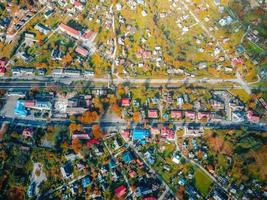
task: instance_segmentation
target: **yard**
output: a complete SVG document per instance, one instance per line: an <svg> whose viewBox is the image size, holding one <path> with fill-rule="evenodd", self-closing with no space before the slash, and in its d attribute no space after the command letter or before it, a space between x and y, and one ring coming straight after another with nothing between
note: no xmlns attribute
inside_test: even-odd
<svg viewBox="0 0 267 200"><path fill-rule="evenodd" d="M195 184L196 188L200 191L203 196L206 196L208 193L212 184L212 180L200 169L197 169L195 172Z"/></svg>

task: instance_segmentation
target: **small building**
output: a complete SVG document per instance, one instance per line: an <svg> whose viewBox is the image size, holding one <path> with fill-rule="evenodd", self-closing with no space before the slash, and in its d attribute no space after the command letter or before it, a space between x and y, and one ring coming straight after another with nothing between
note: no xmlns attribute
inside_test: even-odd
<svg viewBox="0 0 267 200"><path fill-rule="evenodd" d="M133 154L132 156L131 152L127 151L128 152L124 152L121 157L122 161L123 161L127 164L129 164L133 159L134 161Z"/></svg>
<svg viewBox="0 0 267 200"><path fill-rule="evenodd" d="M95 72L92 70L85 70L83 75L85 76L83 77L91 77L95 76Z"/></svg>
<svg viewBox="0 0 267 200"><path fill-rule="evenodd" d="M77 46L75 50L75 52L82 56L83 57L87 57L89 55L89 51L85 48L81 46Z"/></svg>
<svg viewBox="0 0 267 200"><path fill-rule="evenodd" d="M196 116L196 113L193 111L185 111L185 117L189 119L195 120Z"/></svg>
<svg viewBox="0 0 267 200"><path fill-rule="evenodd" d="M148 110L148 115L147 113L148 118L153 119L157 119L158 117L158 111L153 109L149 109L151 110Z"/></svg>
<svg viewBox="0 0 267 200"><path fill-rule="evenodd" d="M14 111L16 115L18 115L22 117L26 117L28 114L28 112L25 107L24 102L23 100L17 100L16 106Z"/></svg>
<svg viewBox="0 0 267 200"><path fill-rule="evenodd" d="M146 129L134 129L132 133L132 136L133 140L143 140L148 138L149 136L150 138L150 134L148 130Z"/></svg>
<svg viewBox="0 0 267 200"><path fill-rule="evenodd" d="M182 111L174 110L172 110L171 113L171 118L174 119L178 119L182 118Z"/></svg>
<svg viewBox="0 0 267 200"><path fill-rule="evenodd" d="M128 98L122 98L121 101L121 106L127 107L125 106L130 106L130 99Z"/></svg>
<svg viewBox="0 0 267 200"><path fill-rule="evenodd" d="M59 25L59 30L63 32L76 39L80 39L79 38L81 35L80 31L77 30L69 26L62 23Z"/></svg>
<svg viewBox="0 0 267 200"><path fill-rule="evenodd" d="M80 77L81 75L81 71L77 69L64 69L64 76L73 77Z"/></svg>
<svg viewBox="0 0 267 200"><path fill-rule="evenodd" d="M251 110L250 109L247 113L247 118L250 122L257 123L260 121L260 116Z"/></svg>
<svg viewBox="0 0 267 200"><path fill-rule="evenodd" d="M87 176L82 180L82 184L83 188L86 188L90 185L91 181L89 176Z"/></svg>
<svg viewBox="0 0 267 200"><path fill-rule="evenodd" d="M119 186L119 187L115 189L115 194L117 198L122 198L122 196L126 194L127 190L127 188L123 185L121 186Z"/></svg>
<svg viewBox="0 0 267 200"><path fill-rule="evenodd" d="M63 74L63 69L54 69L52 72L52 76L57 77L61 77Z"/></svg>
<svg viewBox="0 0 267 200"><path fill-rule="evenodd" d="M204 118L208 120L210 119L210 113L208 112L198 112L197 116L199 120L204 119Z"/></svg>
<svg viewBox="0 0 267 200"><path fill-rule="evenodd" d="M46 35L51 31L51 29L44 25L40 23L38 23L34 26L34 30L35 29L42 33Z"/></svg>
<svg viewBox="0 0 267 200"><path fill-rule="evenodd" d="M63 167L60 167L60 168L63 178L70 178L72 176L73 168L73 167L70 161L67 161Z"/></svg>

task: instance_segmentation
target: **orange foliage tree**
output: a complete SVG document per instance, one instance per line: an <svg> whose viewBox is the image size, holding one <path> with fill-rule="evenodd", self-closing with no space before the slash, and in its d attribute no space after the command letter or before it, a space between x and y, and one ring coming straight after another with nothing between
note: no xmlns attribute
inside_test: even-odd
<svg viewBox="0 0 267 200"><path fill-rule="evenodd" d="M133 116L133 120L134 122L138 122L140 119L140 113L138 112L134 112Z"/></svg>
<svg viewBox="0 0 267 200"><path fill-rule="evenodd" d="M121 110L119 106L117 104L113 104L111 107L112 113L113 111L116 115L120 116L121 114Z"/></svg>
<svg viewBox="0 0 267 200"><path fill-rule="evenodd" d="M93 125L92 128L92 133L94 136L94 137L98 139L103 137L103 133L102 132L99 125Z"/></svg>
<svg viewBox="0 0 267 200"><path fill-rule="evenodd" d="M98 120L99 117L96 111L90 112L92 111L87 111L85 112L84 112L80 118L80 121L83 123L90 123Z"/></svg>
<svg viewBox="0 0 267 200"><path fill-rule="evenodd" d="M81 131L82 127L81 124L71 123L69 126L69 130L71 134L75 131Z"/></svg>
<svg viewBox="0 0 267 200"><path fill-rule="evenodd" d="M80 143L78 138L76 138L72 140L72 148L73 150L76 154L79 153L82 145Z"/></svg>

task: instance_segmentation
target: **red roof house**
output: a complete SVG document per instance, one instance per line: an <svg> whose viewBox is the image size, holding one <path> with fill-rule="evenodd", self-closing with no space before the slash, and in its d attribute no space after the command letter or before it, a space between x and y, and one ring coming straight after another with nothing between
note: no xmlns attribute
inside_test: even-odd
<svg viewBox="0 0 267 200"><path fill-rule="evenodd" d="M130 137L130 130L124 130L122 133L122 135L124 138L125 139L129 139Z"/></svg>
<svg viewBox="0 0 267 200"><path fill-rule="evenodd" d="M182 112L181 111L177 111L173 110L172 112L171 110L171 118L176 119L178 119L182 117Z"/></svg>
<svg viewBox="0 0 267 200"><path fill-rule="evenodd" d="M150 118L154 119L158 118L158 111L156 110L149 110L148 113L148 118Z"/></svg>
<svg viewBox="0 0 267 200"><path fill-rule="evenodd" d="M80 46L79 46L75 49L75 53L76 52L84 57L87 57L89 53L90 52L86 49Z"/></svg>
<svg viewBox="0 0 267 200"><path fill-rule="evenodd" d="M120 198L126 193L127 189L124 185L121 186L115 189L115 195L119 198Z"/></svg>
<svg viewBox="0 0 267 200"><path fill-rule="evenodd" d="M202 119L205 118L209 119L210 117L210 113L206 112L198 112L198 119Z"/></svg>
<svg viewBox="0 0 267 200"><path fill-rule="evenodd" d="M90 147L95 144L98 145L100 142L98 139L94 138L90 140L86 143L87 147Z"/></svg>
<svg viewBox="0 0 267 200"><path fill-rule="evenodd" d="M90 41L93 42L96 36L96 33L93 31L88 31L84 33L81 37L82 40Z"/></svg>
<svg viewBox="0 0 267 200"><path fill-rule="evenodd" d="M122 98L121 101L121 105L124 106L129 106L130 104L130 99L128 98Z"/></svg>
<svg viewBox="0 0 267 200"><path fill-rule="evenodd" d="M80 35L80 31L77 30L69 26L62 23L59 25L59 29L63 32L64 32L73 37L77 39L79 39Z"/></svg>
<svg viewBox="0 0 267 200"><path fill-rule="evenodd" d="M36 105L36 101L32 100L28 100L24 102L25 107L34 107Z"/></svg>
<svg viewBox="0 0 267 200"><path fill-rule="evenodd" d="M167 138L167 140L174 140L175 138L175 132L171 129L170 129L167 127L163 127L161 130L161 136L165 138Z"/></svg>
<svg viewBox="0 0 267 200"><path fill-rule="evenodd" d="M7 60L1 59L0 60L0 75L4 75L5 71L5 66L7 62L5 61Z"/></svg>
<svg viewBox="0 0 267 200"><path fill-rule="evenodd" d="M194 120L196 116L195 112L193 111L185 111L185 117L191 119L193 119Z"/></svg>
<svg viewBox="0 0 267 200"><path fill-rule="evenodd" d="M261 120L260 119L259 115L256 114L251 110L250 109L247 113L247 117L249 121L256 123L257 123Z"/></svg>

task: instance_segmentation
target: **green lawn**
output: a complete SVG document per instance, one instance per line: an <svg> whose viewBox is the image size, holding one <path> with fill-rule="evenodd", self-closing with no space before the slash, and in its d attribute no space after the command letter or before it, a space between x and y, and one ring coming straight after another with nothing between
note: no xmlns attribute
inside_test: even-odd
<svg viewBox="0 0 267 200"><path fill-rule="evenodd" d="M212 180L200 169L197 169L195 172L195 184L197 189L201 192L203 196L206 196L207 195L212 184Z"/></svg>

